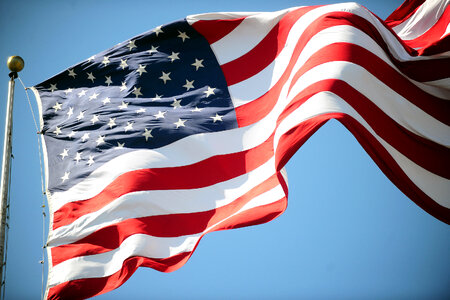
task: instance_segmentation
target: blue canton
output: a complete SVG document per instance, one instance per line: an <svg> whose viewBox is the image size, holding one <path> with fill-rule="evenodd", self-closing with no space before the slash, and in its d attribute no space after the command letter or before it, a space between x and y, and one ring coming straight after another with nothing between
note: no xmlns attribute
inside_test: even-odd
<svg viewBox="0 0 450 300"><path fill-rule="evenodd" d="M47 149L47 158L49 169L48 187L50 192L67 190L87 176L104 163L119 155L138 149L153 149L165 146L193 134L226 130L237 127L236 117L225 79L218 63L207 41L183 20L160 27L138 36L94 56L76 65L35 87L41 97L43 122L42 131Z"/></svg>

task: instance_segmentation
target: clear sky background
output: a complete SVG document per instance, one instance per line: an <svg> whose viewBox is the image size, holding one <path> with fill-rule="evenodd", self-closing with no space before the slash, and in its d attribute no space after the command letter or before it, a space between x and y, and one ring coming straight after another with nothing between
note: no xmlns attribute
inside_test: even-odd
<svg viewBox="0 0 450 300"><path fill-rule="evenodd" d="M300 149L287 166L290 190L288 208L282 216L270 223L246 228L212 233L205 237L188 263L179 270L167 274L144 268L139 269L122 287L97 299L260 299L289 298L314 299L450 299L450 227L427 214L406 197L387 179L348 131L338 121L329 121ZM116 44L159 25L183 18L190 14L218 11L273 11L294 6L336 3L340 1L263 0L229 1L63 1L0 0L0 97L1 141L3 133L8 81L7 56L20 55L25 59L25 68L19 75L27 86L32 86L89 57ZM6 286L6 299L39 299L41 291L42 221L42 197L37 136L25 93L17 80L14 110L14 123L11 207ZM367 0L359 2L384 19L401 4L401 0ZM37 112L34 96L30 94L33 107Z"/></svg>

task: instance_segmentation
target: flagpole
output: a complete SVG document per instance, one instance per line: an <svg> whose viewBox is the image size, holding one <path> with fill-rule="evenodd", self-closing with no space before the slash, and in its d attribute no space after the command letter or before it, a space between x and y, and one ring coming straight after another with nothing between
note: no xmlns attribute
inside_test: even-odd
<svg viewBox="0 0 450 300"><path fill-rule="evenodd" d="M13 105L15 80L14 79L18 77L17 73L23 69L24 65L23 59L19 56L10 56L7 61L7 65L10 71L9 75L10 79L9 81L7 105L5 124L4 143L1 176L0 222L0 254L1 264L0 271L1 289L4 290L4 267L6 263L5 260L5 239L7 223L7 209L9 188L10 176L11 147L12 133Z"/></svg>

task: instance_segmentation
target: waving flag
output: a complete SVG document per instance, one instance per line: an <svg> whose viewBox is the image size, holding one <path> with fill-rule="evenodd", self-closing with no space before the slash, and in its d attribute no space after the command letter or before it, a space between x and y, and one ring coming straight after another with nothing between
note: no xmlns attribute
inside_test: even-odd
<svg viewBox="0 0 450 300"><path fill-rule="evenodd" d="M209 232L263 223L275 218L286 209L288 188L283 166L302 144L329 119L337 119L348 128L387 176L409 197L426 211L444 222L450 223L450 99L449 16L448 1L408 1L383 22L361 6L353 3L293 8L270 13L215 13L190 16L183 20L159 27L91 57L33 88L40 108L41 126L46 158L48 195L51 224L48 242L49 271L47 293L48 299L87 298L115 289L126 281L140 265L165 272L176 270L187 261L204 235Z"/></svg>

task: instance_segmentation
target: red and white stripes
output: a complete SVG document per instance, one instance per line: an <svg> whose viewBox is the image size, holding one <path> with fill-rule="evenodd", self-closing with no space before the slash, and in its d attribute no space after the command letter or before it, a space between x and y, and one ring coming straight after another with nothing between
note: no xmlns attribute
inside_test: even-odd
<svg viewBox="0 0 450 300"><path fill-rule="evenodd" d="M141 265L167 272L181 267L192 254L201 238L208 232L268 222L283 212L287 202L287 185L281 171L286 162L305 141L330 118L338 119L349 129L388 177L409 197L428 212L445 222L450 223L450 99L448 39L448 1L420 1L407 9L401 8L388 19L391 29L362 6L350 4L295 8L272 13L220 13L189 16L187 21L208 40L223 70L236 111L239 128L230 131L193 135L157 150L142 150L128 153L106 163L84 180L67 191L53 194L49 199L52 224L48 245L50 264L47 295L49 299L90 297L117 288Z"/></svg>
<svg viewBox="0 0 450 300"><path fill-rule="evenodd" d="M447 37L450 32L449 22L450 16L449 0L429 0L427 1L413 1L407 2L389 17L386 21L403 41L409 46L419 51L419 53L424 55L439 54L443 49L449 51L449 42Z"/></svg>

